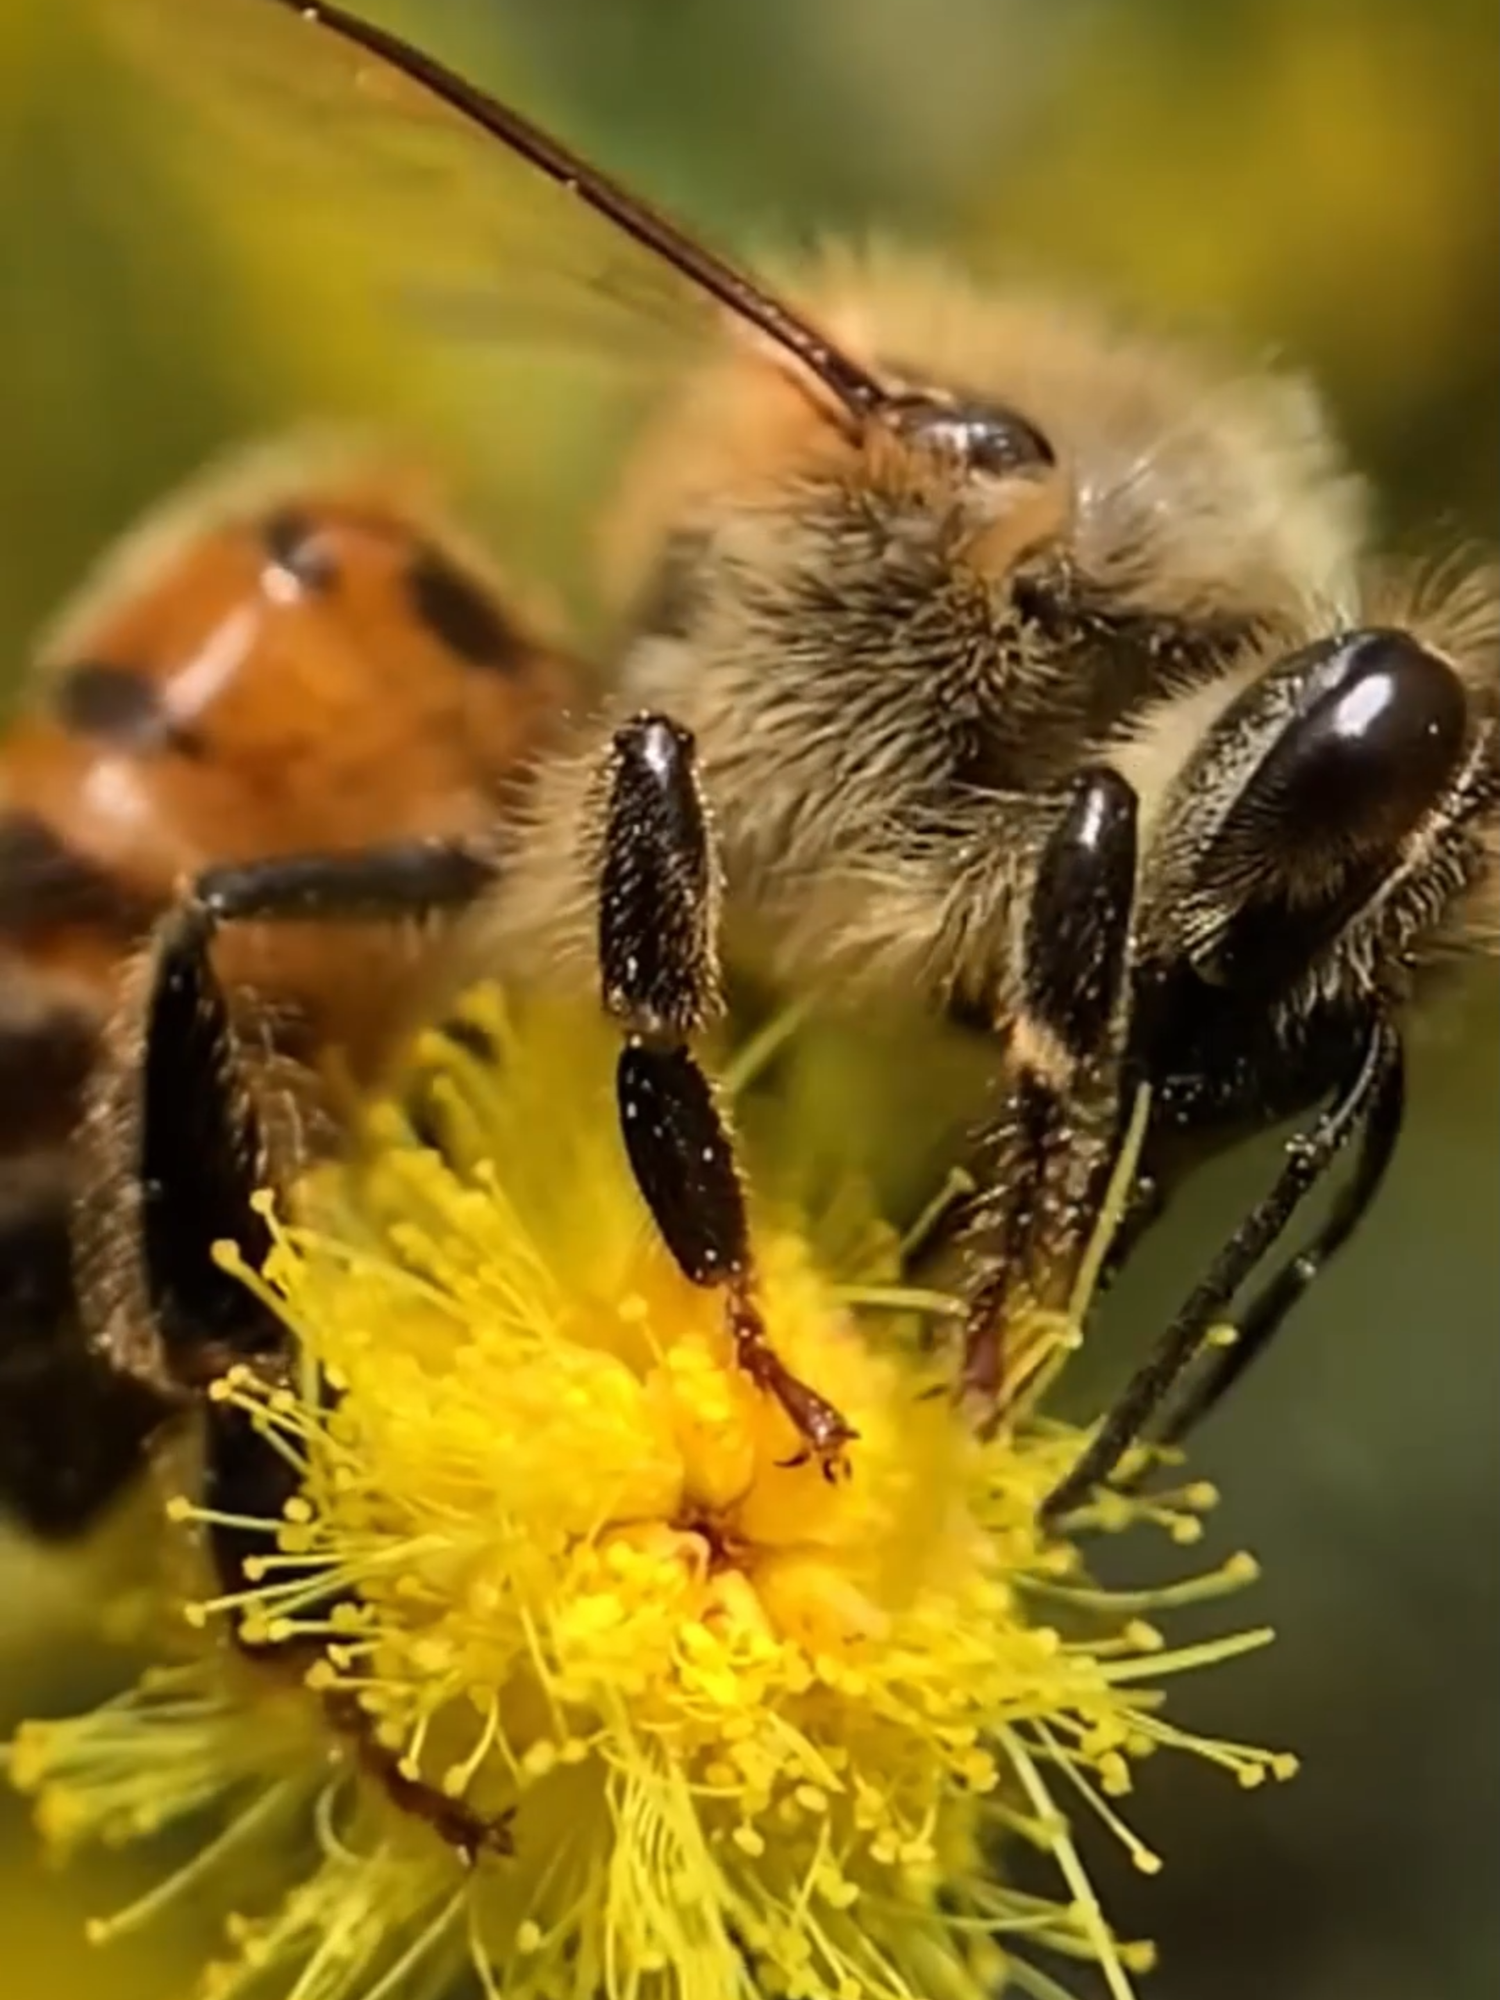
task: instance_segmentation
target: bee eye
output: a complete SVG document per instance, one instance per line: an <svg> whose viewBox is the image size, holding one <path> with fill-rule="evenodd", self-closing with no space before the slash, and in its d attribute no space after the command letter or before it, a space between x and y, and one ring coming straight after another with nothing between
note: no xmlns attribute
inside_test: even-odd
<svg viewBox="0 0 1500 2000"><path fill-rule="evenodd" d="M1269 741L1200 860L1200 884L1238 907L1218 950L1221 973L1230 978L1272 977L1308 960L1373 894L1400 862L1406 844L1442 796L1461 763L1469 728L1469 697L1454 670L1403 631L1372 629L1344 634L1291 656L1250 690L1221 726L1232 736L1240 725Z"/></svg>
<svg viewBox="0 0 1500 2000"><path fill-rule="evenodd" d="M1271 828L1301 842L1320 842L1343 854L1395 847L1416 826L1449 781L1463 751L1469 711L1464 688L1451 668L1405 633L1376 629L1354 632L1311 649L1282 669L1296 690L1295 703L1231 813L1219 838Z"/></svg>
<svg viewBox="0 0 1500 2000"><path fill-rule="evenodd" d="M923 444L975 472L999 478L1049 468L1057 463L1055 451L1041 431L1018 412L1001 405L915 393L895 399L890 410L890 418L900 436Z"/></svg>

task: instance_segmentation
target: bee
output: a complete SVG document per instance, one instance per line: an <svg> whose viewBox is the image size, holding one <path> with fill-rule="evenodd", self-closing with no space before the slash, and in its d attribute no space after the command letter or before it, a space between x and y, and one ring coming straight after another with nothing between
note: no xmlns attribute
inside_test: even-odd
<svg viewBox="0 0 1500 2000"><path fill-rule="evenodd" d="M39 1532L73 1533L129 1474L161 1407L143 1385L103 1371L78 1335L67 1217L79 1174L73 1135L125 965L179 890L212 862L266 858L306 848L356 849L394 829L450 837L495 825L522 770L572 695L573 662L441 510L429 481L388 452L351 440L311 437L234 456L130 533L41 640L25 705L0 746L0 1058L5 1086L0 1191L0 1487ZM230 992L254 991L247 1036L306 1068L330 1046L356 1083L370 1076L395 1036L421 954L386 930L330 942L289 929L225 935L214 969Z"/></svg>
<svg viewBox="0 0 1500 2000"><path fill-rule="evenodd" d="M741 1361L831 1473L852 1437L840 1412L784 1366L761 1315L734 1139L698 1053L736 964L849 1007L897 991L988 1041L995 1065L960 1242L966 1305L956 1377L984 1423L1002 1413L1005 1327L1021 1305L1065 1300L1087 1249L1128 1103L1150 1086L1140 1215L1208 1152L1285 1117L1304 1121L1279 1168L1046 1507L1059 1520L1113 1476L1139 1436L1179 1429L1224 1391L1371 1204L1403 1119L1402 1022L1441 961L1497 945L1492 905L1500 836L1500 591L1481 560L1407 577L1369 553L1363 500L1308 389L1039 298L989 295L928 260L829 254L778 291L710 249L523 117L407 42L324 0L202 0L175 10L197 104L223 134L279 93L299 132L283 172L299 203L340 200L350 170L376 172L383 127L399 164L383 240L409 246L400 203L445 201L445 221L473 232L503 310L552 301L606 344L671 348L674 385L624 473L608 552L620 623L602 695L570 741L542 759L517 832L414 838L392 826L374 844L207 869L161 921L116 1027L89 1138L102 1199L85 1205L82 1238L96 1339L133 1378L186 1395L233 1356L275 1369L281 1335L209 1254L217 1236L264 1247L251 1202L267 1141L210 947L236 925L449 915L469 960L525 977L590 979L621 1035L616 1081L622 1137L646 1206L685 1277L719 1292ZM1208 1335L1280 1240L1305 1196L1353 1142L1356 1167L1319 1234L1247 1301L1237 1348L1205 1351ZM347 149L316 176L298 148ZM230 59L213 105L211 42Z"/></svg>

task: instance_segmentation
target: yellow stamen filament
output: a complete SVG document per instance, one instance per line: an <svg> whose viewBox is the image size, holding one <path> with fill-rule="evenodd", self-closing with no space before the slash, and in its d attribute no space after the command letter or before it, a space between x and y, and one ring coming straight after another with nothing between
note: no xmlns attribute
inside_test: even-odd
<svg viewBox="0 0 1500 2000"><path fill-rule="evenodd" d="M614 1127L608 1030L565 1008L512 1011L486 991L466 1011L500 1052L493 1063L442 1034L419 1038L409 1079L444 1147L429 1151L391 1104L371 1111L354 1161L308 1180L260 1272L218 1253L289 1325L299 1362L288 1386L236 1368L214 1388L297 1473L300 1491L277 1521L180 1497L169 1512L182 1527L267 1534L241 1585L188 1604L190 1657L92 1716L25 1726L11 1766L55 1842L131 1838L214 1809L231 1815L182 1872L94 1931L105 1939L275 1851L285 1822L303 1824L311 1857L255 1915L236 1919L204 2000L239 2000L272 1976L289 2000L387 2000L468 1977L494 2000L983 2000L1005 1979L1037 2000L1063 1995L1031 1951L1096 1961L1113 2000L1127 2000L1148 1948L1112 1937L1058 1804L1079 1799L1149 1872L1158 1862L1114 1810L1136 1759L1166 1744L1196 1752L1246 1784L1289 1773L1289 1760L1180 1732L1160 1714L1162 1682L1265 1643L1264 1631L1171 1649L1144 1616L1215 1597L1254 1573L1247 1557L1153 1591L1109 1592L1036 1523L1039 1502L1077 1456L1081 1437L1037 1407L1070 1350L1131 1177L1123 1159L1075 1310L1018 1326L1003 1427L976 1438L955 1406L939 1347L955 1301L901 1279L899 1240L846 1189L811 1219L779 1198L777 1159L753 1162L761 1304L778 1354L855 1425L847 1481L791 1464L798 1439L737 1367L719 1297L682 1281L649 1228ZM1148 1522L1184 1540L1214 1496L1197 1481L1168 1494L1098 1496L1083 1518L1113 1530ZM1057 1903L1013 1890L992 1871L1000 1833L1050 1853L1062 1879ZM727 1096L797 1060L799 1020L774 1023L730 1063ZM475 1856L442 1828L503 1826L505 1839ZM235 1633L270 1652L241 1657Z"/></svg>

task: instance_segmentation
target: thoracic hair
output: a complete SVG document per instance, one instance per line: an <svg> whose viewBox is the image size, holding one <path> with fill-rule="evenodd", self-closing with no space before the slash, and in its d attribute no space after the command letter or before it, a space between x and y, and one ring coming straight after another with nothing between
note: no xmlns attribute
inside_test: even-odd
<svg viewBox="0 0 1500 2000"><path fill-rule="evenodd" d="M1020 886L1049 823L1048 793L1088 758L1114 762L1140 793L1143 861L1136 932L1145 960L1194 953L1217 919L1202 897L1184 899L1183 870L1260 740L1246 725L1242 755L1203 751L1241 696L1296 650L1372 622L1406 631L1452 666L1471 699L1466 779L1414 829L1402 874L1349 947L1315 959L1273 1004L1297 1014L1334 980L1372 988L1458 939L1494 943L1482 886L1495 858L1497 592L1492 574L1457 561L1411 581L1370 569L1365 494L1332 439L1317 396L1298 378L1226 364L1067 303L988 295L929 261L830 256L801 288L837 340L888 380L1017 418L1016 460L988 478L880 428L853 436L775 354L741 345L693 379L638 453L612 516L607 563L625 626L613 714L658 708L692 728L727 875L729 935L790 981L827 980L849 995L899 981L1004 1023ZM586 908L582 887L560 895L554 829L572 823L581 780L560 767L545 785L516 908Z"/></svg>

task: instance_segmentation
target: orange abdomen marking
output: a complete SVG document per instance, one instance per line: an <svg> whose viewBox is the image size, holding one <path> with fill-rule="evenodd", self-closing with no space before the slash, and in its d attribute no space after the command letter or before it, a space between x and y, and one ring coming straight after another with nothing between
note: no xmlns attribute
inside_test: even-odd
<svg viewBox="0 0 1500 2000"><path fill-rule="evenodd" d="M214 862L485 828L505 812L532 756L556 724L575 684L571 662L518 609L476 552L417 500L367 467L299 481L293 459L278 479L166 529L150 525L107 564L102 580L48 639L32 698L0 751L0 938L30 970L106 992L114 967L184 877ZM340 1042L358 1070L374 1061L392 1027L399 986L388 960L411 963L410 939L281 929L225 941L225 973L271 1001L298 1009L315 1040Z"/></svg>

